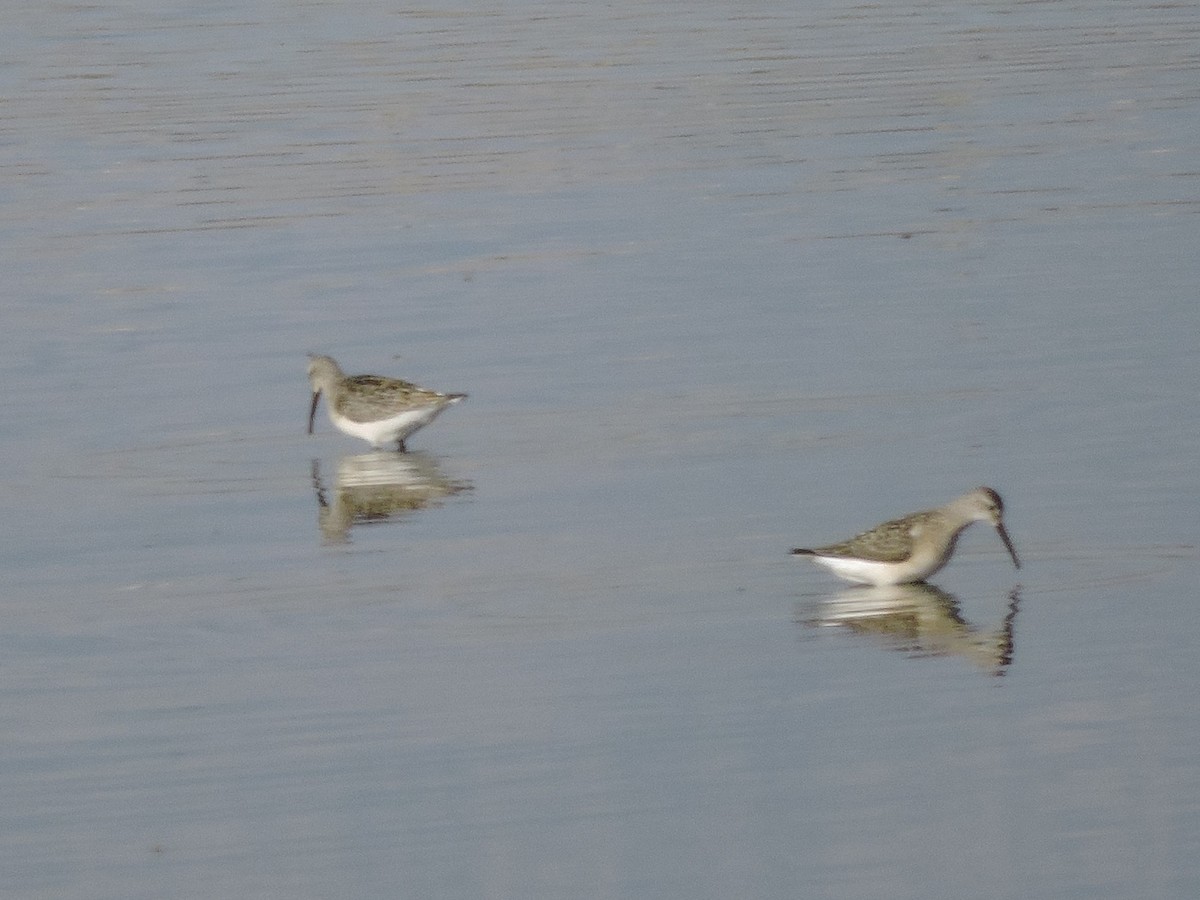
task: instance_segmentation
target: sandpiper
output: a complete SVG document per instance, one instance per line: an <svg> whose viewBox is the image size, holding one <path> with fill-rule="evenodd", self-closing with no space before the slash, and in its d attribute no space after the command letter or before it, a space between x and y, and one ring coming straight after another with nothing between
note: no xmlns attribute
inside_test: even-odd
<svg viewBox="0 0 1200 900"><path fill-rule="evenodd" d="M429 423L447 407L466 398L466 394L444 394L425 389L406 381L373 375L346 376L332 357L311 355L307 373L313 391L307 433L312 434L317 406L322 392L327 396L327 408L331 422L341 431L368 441L376 450L394 441L399 451L406 451L405 438Z"/></svg>
<svg viewBox="0 0 1200 900"><path fill-rule="evenodd" d="M935 509L920 512L885 522L846 541L813 549L795 548L793 554L809 556L841 577L851 582L881 586L923 581L946 565L954 551L959 534L975 521L986 521L994 526L1018 569L1020 564L1003 522L1003 504L999 495L989 487L979 487Z"/></svg>

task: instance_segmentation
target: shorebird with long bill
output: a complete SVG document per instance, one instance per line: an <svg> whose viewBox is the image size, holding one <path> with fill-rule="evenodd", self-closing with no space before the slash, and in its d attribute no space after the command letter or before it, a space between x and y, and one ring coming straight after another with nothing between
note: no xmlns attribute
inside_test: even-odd
<svg viewBox="0 0 1200 900"><path fill-rule="evenodd" d="M937 572L949 562L961 532L976 521L986 522L994 527L1017 568L1020 563L1003 521L1003 503L997 492L987 487L979 487L937 508L912 514L885 522L842 542L815 548L799 548L792 550L793 554L811 557L843 579L856 583L880 586L920 582Z"/></svg>
<svg viewBox="0 0 1200 900"><path fill-rule="evenodd" d="M418 430L433 421L444 409L465 399L467 395L461 393L445 394L426 389L406 381L374 375L346 376L330 356L312 355L308 368L308 375L312 392L308 431L312 435L317 407L322 394L326 397L326 407L332 424L343 432L367 441L375 450L394 442L401 453L406 450L405 440Z"/></svg>

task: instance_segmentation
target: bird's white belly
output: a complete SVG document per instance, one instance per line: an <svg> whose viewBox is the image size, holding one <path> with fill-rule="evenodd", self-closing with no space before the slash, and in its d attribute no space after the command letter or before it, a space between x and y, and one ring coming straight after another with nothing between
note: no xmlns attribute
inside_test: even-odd
<svg viewBox="0 0 1200 900"><path fill-rule="evenodd" d="M840 577L853 583L871 585L894 585L911 580L911 572L907 571L910 567L903 563L873 561L853 558L816 556L815 561L824 566Z"/></svg>
<svg viewBox="0 0 1200 900"><path fill-rule="evenodd" d="M816 556L814 560L845 580L860 584L886 586L922 581L943 566L948 554L916 553L907 560L899 562L886 562L844 557Z"/></svg>
<svg viewBox="0 0 1200 900"><path fill-rule="evenodd" d="M407 410L390 417L368 422L357 422L340 415L331 415L332 422L341 431L369 442L375 448L402 440L434 419L443 407L430 406Z"/></svg>

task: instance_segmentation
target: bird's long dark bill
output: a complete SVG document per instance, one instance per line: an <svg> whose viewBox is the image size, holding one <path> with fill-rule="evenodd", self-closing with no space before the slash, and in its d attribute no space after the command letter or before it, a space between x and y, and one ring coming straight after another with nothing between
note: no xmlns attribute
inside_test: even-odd
<svg viewBox="0 0 1200 900"><path fill-rule="evenodd" d="M312 434L314 429L314 424L315 416L320 396L320 391L313 392L308 423L308 434Z"/></svg>
<svg viewBox="0 0 1200 900"><path fill-rule="evenodd" d="M1020 564L1015 550L1007 532L1003 524L996 525L996 530L1001 538L1013 561L1016 568L1020 569Z"/></svg>

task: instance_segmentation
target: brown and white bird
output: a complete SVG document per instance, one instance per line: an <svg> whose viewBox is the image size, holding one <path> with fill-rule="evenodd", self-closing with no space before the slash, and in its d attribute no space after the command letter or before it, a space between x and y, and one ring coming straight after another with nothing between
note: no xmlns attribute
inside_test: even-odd
<svg viewBox="0 0 1200 900"><path fill-rule="evenodd" d="M960 533L975 521L985 521L995 528L1017 568L1020 563L1003 521L1003 502L992 488L979 487L940 507L888 521L845 541L812 549L796 548L791 553L810 557L842 578L855 583L882 586L923 581L946 565L950 560Z"/></svg>
<svg viewBox="0 0 1200 900"><path fill-rule="evenodd" d="M317 407L320 397L325 394L328 414L333 425L343 432L367 441L377 450L395 441L398 451L406 451L405 440L415 432L431 422L446 408L466 398L466 393L445 394L426 389L406 381L374 375L346 376L330 356L312 355L308 368L308 375L312 392L308 431L312 435Z"/></svg>

